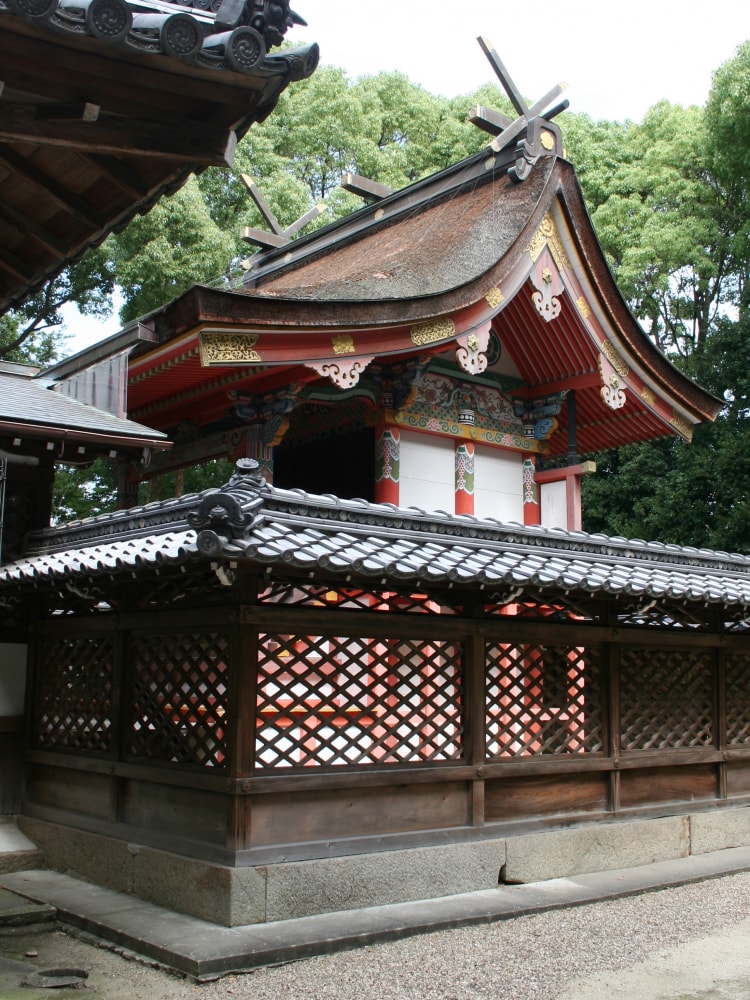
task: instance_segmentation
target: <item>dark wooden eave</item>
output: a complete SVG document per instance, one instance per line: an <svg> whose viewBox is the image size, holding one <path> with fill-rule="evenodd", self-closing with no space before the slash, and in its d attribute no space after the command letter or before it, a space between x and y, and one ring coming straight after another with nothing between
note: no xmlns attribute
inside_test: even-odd
<svg viewBox="0 0 750 1000"><path fill-rule="evenodd" d="M251 72L243 73L224 65L186 61L161 52L139 51L123 42L88 35L83 28L68 31L43 19L23 17L0 5L0 313L16 306L80 256L149 208L163 195L177 190L194 170L231 163L236 143L253 123L265 119L290 81L310 75L318 61L317 45L269 55Z"/></svg>

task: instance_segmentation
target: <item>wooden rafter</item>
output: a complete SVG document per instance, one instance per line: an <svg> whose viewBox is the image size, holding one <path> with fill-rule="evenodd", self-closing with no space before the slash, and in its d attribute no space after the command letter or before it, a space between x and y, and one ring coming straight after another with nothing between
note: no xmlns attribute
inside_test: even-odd
<svg viewBox="0 0 750 1000"><path fill-rule="evenodd" d="M94 231L98 231L104 226L104 221L85 200L65 188L47 173L37 168L29 161L15 152L6 145L0 144L0 162L20 178L38 188L50 200L78 221Z"/></svg>

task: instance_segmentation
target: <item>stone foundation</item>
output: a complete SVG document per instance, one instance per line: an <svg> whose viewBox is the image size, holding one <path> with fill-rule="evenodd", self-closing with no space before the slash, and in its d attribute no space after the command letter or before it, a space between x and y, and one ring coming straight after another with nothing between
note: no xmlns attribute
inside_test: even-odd
<svg viewBox="0 0 750 1000"><path fill-rule="evenodd" d="M232 868L30 818L19 818L19 826L42 849L48 867L226 927L259 923L495 888L499 882L533 882L617 868L633 867L736 846L750 845L750 807L673 817L589 824L558 830L438 846L422 847L314 860Z"/></svg>

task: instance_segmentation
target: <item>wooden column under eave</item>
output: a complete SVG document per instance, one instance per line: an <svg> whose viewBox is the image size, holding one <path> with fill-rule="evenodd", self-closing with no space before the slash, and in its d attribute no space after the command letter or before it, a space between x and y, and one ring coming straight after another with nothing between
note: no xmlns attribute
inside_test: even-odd
<svg viewBox="0 0 750 1000"><path fill-rule="evenodd" d="M398 506L400 494L399 484L400 474L400 431L398 427L386 424L379 424L376 429L374 498L376 503L390 503Z"/></svg>
<svg viewBox="0 0 750 1000"><path fill-rule="evenodd" d="M540 515L539 494L536 479L536 465L535 456L529 455L523 459L522 472L522 484L524 525L540 525Z"/></svg>
<svg viewBox="0 0 750 1000"><path fill-rule="evenodd" d="M455 445L455 513L473 515L475 510L474 501L474 467L475 447L473 441L463 440L456 440Z"/></svg>

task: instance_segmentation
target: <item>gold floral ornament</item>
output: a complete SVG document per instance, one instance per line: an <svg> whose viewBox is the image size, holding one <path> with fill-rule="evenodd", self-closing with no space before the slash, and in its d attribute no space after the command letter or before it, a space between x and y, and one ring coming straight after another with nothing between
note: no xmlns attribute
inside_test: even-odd
<svg viewBox="0 0 750 1000"><path fill-rule="evenodd" d="M254 349L260 334L226 332L228 333L201 333L199 337L200 358L202 366L250 363L262 363L262 356Z"/></svg>
<svg viewBox="0 0 750 1000"><path fill-rule="evenodd" d="M485 298L487 303L491 309L495 309L506 300L499 287L492 287L487 294Z"/></svg>
<svg viewBox="0 0 750 1000"><path fill-rule="evenodd" d="M534 235L527 249L534 264L547 246L559 271L564 267L570 267L570 262L554 222L550 214L548 212Z"/></svg>
<svg viewBox="0 0 750 1000"><path fill-rule="evenodd" d="M601 346L601 352L607 359L615 370L621 377L626 378L629 373L629 368L626 362L617 351L614 346L609 340L605 340Z"/></svg>
<svg viewBox="0 0 750 1000"><path fill-rule="evenodd" d="M652 390L648 386L644 386L641 391L641 397L648 406L653 407L655 403L655 396Z"/></svg>
<svg viewBox="0 0 750 1000"><path fill-rule="evenodd" d="M455 325L452 319L447 318L429 323L422 324L411 329L411 337L412 343L416 346L423 346L450 338L455 334Z"/></svg>
<svg viewBox="0 0 750 1000"><path fill-rule="evenodd" d="M684 417L675 410L673 410L672 418L670 420L670 425L675 429L678 434L688 442L691 442L693 438L693 428Z"/></svg>
<svg viewBox="0 0 750 1000"><path fill-rule="evenodd" d="M333 350L336 355L340 355L354 353L355 347L353 339L350 335L344 334L340 334L333 337L331 341Z"/></svg>
<svg viewBox="0 0 750 1000"><path fill-rule="evenodd" d="M591 310L586 300L582 294L576 301L576 306L580 314L584 320L588 319L591 315Z"/></svg>

